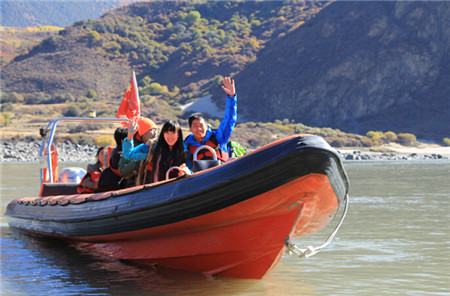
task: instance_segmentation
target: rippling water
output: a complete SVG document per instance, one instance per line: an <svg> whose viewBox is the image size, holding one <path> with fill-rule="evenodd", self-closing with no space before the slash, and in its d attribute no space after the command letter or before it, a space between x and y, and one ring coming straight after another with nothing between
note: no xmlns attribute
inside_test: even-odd
<svg viewBox="0 0 450 296"><path fill-rule="evenodd" d="M7 203L16 197L37 195L39 179L36 164L1 164L1 212L0 216L1 270L1 295L8 295L336 295L450 295L450 248L449 237L450 160L439 161L395 162L344 162L351 181L349 214L331 246L314 256L304 259L284 255L278 266L261 280L247 280L218 277L208 277L200 274L164 269L146 269L72 248L55 241L36 239L9 229L3 216ZM322 243L335 226L330 225L317 234L294 241L299 247L316 246Z"/></svg>

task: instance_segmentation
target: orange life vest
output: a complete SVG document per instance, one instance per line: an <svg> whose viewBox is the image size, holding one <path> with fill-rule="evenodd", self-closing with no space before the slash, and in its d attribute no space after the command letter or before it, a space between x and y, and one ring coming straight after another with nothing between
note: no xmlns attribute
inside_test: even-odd
<svg viewBox="0 0 450 296"><path fill-rule="evenodd" d="M212 147L216 152L217 157L220 161L225 162L229 159L229 155L228 153L221 150L216 139L216 141L214 141L215 139L213 135L204 145L206 145ZM213 156L209 150L205 149L202 149L197 155L197 160L200 160L206 157L213 160ZM188 148L190 152L191 157L192 157L199 146L196 146L188 144Z"/></svg>
<svg viewBox="0 0 450 296"><path fill-rule="evenodd" d="M77 188L77 192L81 194L82 193L92 193L96 191L96 190L89 188L85 187L82 185L84 180L89 176L93 182L98 183L101 173L102 172L93 171L95 172L90 172L85 175L80 182Z"/></svg>
<svg viewBox="0 0 450 296"><path fill-rule="evenodd" d="M104 163L107 163L113 173L118 176L121 177L118 167L117 169L112 168L110 163L112 151L115 149L115 146L108 146L107 149L106 158L107 156L107 161Z"/></svg>

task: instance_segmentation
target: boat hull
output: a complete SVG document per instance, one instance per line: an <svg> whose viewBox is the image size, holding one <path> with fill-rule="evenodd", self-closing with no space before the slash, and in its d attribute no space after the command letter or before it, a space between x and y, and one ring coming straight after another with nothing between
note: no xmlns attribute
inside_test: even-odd
<svg viewBox="0 0 450 296"><path fill-rule="evenodd" d="M77 246L115 258L132 261L139 264L156 265L199 272L212 275L222 275L246 278L259 278L276 265L283 251L286 238L305 235L315 232L329 223L337 213L340 204L348 189L348 181L338 156L321 138L312 136L297 136L280 141L260 149L231 163L193 175L188 178L106 194L95 194L67 197L45 197L38 199L19 199L8 205L7 214L10 226L35 234L61 238ZM62 205L54 200L69 201Z"/></svg>

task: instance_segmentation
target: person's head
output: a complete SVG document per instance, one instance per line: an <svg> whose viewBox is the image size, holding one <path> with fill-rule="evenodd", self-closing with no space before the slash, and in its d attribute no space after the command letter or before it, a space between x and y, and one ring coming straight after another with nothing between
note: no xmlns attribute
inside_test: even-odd
<svg viewBox="0 0 450 296"><path fill-rule="evenodd" d="M158 129L156 125L151 119L143 117L142 117L138 120L137 125L138 123L138 129L137 133L144 143L145 143L149 140L153 140L157 138L157 135Z"/></svg>
<svg viewBox="0 0 450 296"><path fill-rule="evenodd" d="M105 151L106 153L105 147L101 146L103 147L99 147L96 154L97 164L98 162L103 169L104 166L104 161Z"/></svg>
<svg viewBox="0 0 450 296"><path fill-rule="evenodd" d="M117 146L121 146L125 138L127 138L128 132L127 128L123 127L120 127L116 129L114 133L114 138Z"/></svg>
<svg viewBox="0 0 450 296"><path fill-rule="evenodd" d="M39 131L41 138L42 138L44 139L47 133L47 129L42 127L42 128L39 129Z"/></svg>
<svg viewBox="0 0 450 296"><path fill-rule="evenodd" d="M158 141L158 145L162 144L167 146L168 147L180 146L181 148L183 145L183 137L181 127L178 122L174 120L170 120L170 121L165 122L161 130L160 135Z"/></svg>
<svg viewBox="0 0 450 296"><path fill-rule="evenodd" d="M192 133L193 134L196 141L201 142L202 142L206 135L208 127L204 116L200 113L195 113L190 116L188 120L189 124L189 128Z"/></svg>

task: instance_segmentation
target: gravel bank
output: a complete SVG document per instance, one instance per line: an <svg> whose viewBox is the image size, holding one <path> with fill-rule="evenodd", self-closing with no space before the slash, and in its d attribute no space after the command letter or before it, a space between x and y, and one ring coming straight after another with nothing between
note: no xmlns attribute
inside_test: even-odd
<svg viewBox="0 0 450 296"><path fill-rule="evenodd" d="M378 152L342 149L338 150L343 160L420 160L443 159L448 159L449 155L446 150L440 150L435 148L422 150L419 152L413 148L405 148L404 151L392 152ZM40 142L20 142L16 143L0 141L0 162L37 162ZM58 151L59 160L63 162L72 161L76 162L85 161L94 161L97 147L92 145L84 145L74 144L68 141L63 143L56 143Z"/></svg>
<svg viewBox="0 0 450 296"><path fill-rule="evenodd" d="M13 143L0 141L0 162L38 162L38 155L40 147L40 142L23 142ZM63 143L56 143L59 161L65 162L70 161L78 162L85 161L94 161L97 150L97 146L89 145L84 145L74 144L68 141Z"/></svg>

